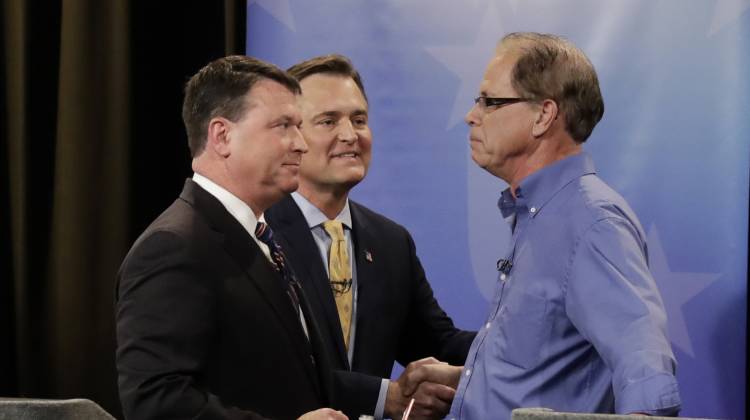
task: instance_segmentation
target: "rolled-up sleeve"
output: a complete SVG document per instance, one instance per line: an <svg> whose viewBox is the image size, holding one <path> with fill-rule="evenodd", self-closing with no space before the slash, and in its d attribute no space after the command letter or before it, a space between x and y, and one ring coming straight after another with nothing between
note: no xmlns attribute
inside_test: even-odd
<svg viewBox="0 0 750 420"><path fill-rule="evenodd" d="M571 321L579 331L595 348L611 371L616 413L624 414L638 412L656 415L676 415L680 408L680 398L675 373L676 363L667 336L666 313L655 282L648 268L645 244L636 227L627 219L613 217L597 221L581 237L575 247L568 274L565 307Z"/></svg>

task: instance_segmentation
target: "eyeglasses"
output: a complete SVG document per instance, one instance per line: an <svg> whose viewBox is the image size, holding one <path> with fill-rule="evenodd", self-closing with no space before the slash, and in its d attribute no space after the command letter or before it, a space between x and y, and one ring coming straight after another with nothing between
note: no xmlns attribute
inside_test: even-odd
<svg viewBox="0 0 750 420"><path fill-rule="evenodd" d="M499 108L503 106L521 102L527 102L533 100L528 98L500 98L480 96L474 99L475 104L479 104L480 108L485 109L491 107L495 107Z"/></svg>

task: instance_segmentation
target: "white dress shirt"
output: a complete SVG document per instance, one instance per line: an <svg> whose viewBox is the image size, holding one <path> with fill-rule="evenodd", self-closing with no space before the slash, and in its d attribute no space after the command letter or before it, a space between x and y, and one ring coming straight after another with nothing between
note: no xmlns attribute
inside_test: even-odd
<svg viewBox="0 0 750 420"><path fill-rule="evenodd" d="M273 264L275 264L272 260L269 247L255 236L255 230L256 226L259 221L265 223L263 214L257 219L249 205L225 189L209 179L196 172L191 179L219 201L226 209L245 229L260 248L268 260ZM303 312L297 308L305 335L309 337L308 331Z"/></svg>

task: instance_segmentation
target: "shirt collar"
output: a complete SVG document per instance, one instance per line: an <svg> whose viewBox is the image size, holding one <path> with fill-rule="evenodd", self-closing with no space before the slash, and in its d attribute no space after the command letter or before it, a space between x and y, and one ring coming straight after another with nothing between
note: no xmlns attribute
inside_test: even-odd
<svg viewBox="0 0 750 420"><path fill-rule="evenodd" d="M535 216L553 196L572 181L586 175L595 174L595 168L592 160L588 153L582 152L563 159L545 167L531 174L522 181L516 191L517 200L514 200L509 188L503 191L497 204L504 218L508 217L520 204L529 209Z"/></svg>
<svg viewBox="0 0 750 420"><path fill-rule="evenodd" d="M297 192L290 194L299 207L308 223L308 225L311 229L324 223L329 220L325 214L303 196ZM347 199L344 207L334 220L339 221L350 230L352 229L352 221L349 200Z"/></svg>
<svg viewBox="0 0 750 420"><path fill-rule="evenodd" d="M258 221L265 222L263 214L258 220L250 207L243 201L216 183L198 173L194 173L192 180L217 199L226 209L248 232L255 240L255 229Z"/></svg>

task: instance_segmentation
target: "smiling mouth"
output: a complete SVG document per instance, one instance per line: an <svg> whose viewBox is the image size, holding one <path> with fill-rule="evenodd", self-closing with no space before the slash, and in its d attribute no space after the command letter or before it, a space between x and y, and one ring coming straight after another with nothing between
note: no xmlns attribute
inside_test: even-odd
<svg viewBox="0 0 750 420"><path fill-rule="evenodd" d="M344 152L346 153L341 153L332 155L332 158L355 158L359 156L359 154L354 152Z"/></svg>

